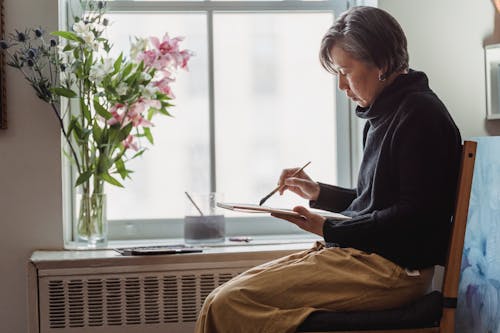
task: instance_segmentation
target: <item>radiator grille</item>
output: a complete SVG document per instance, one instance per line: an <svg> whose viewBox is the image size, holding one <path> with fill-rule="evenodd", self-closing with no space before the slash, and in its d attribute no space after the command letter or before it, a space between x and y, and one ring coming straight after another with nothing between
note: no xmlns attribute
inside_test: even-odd
<svg viewBox="0 0 500 333"><path fill-rule="evenodd" d="M111 279L106 279L105 283L106 289L105 288L106 302L106 318L108 325L122 325L121 311L122 307L122 295L121 280L118 278L109 278Z"/></svg>
<svg viewBox="0 0 500 333"><path fill-rule="evenodd" d="M160 292L159 281L157 277L149 276L144 279L144 300L145 324L156 324L160 323L160 309L159 305L160 301Z"/></svg>
<svg viewBox="0 0 500 333"><path fill-rule="evenodd" d="M70 280L68 283L68 297L69 319L69 327L84 327L84 320L83 316L84 312L84 305L83 284L83 280Z"/></svg>
<svg viewBox="0 0 500 333"><path fill-rule="evenodd" d="M42 332L58 332L68 328L73 329L91 327L98 328L141 325L159 325L169 323L182 323L195 322L204 300L214 288L230 280L245 269L219 270L215 271L205 270L198 272L181 273L163 272L109 274L95 275L82 275L77 278L73 277L59 277L55 276L40 278L40 295ZM48 313L43 313L45 308Z"/></svg>
<svg viewBox="0 0 500 333"><path fill-rule="evenodd" d="M88 304L88 315L89 313L88 324L90 326L102 326L104 322L103 317L104 310L103 303L104 305L103 297L104 299L103 286L103 281L99 279L89 279L87 282L87 288L88 296L87 294Z"/></svg>
<svg viewBox="0 0 500 333"><path fill-rule="evenodd" d="M163 298L164 312L163 319L165 323L175 323L179 321L178 311L177 310L179 301L178 296L177 278L174 276L165 276L163 279Z"/></svg>
<svg viewBox="0 0 500 333"><path fill-rule="evenodd" d="M50 290L48 299L49 303L49 307L50 325L51 328L62 328L66 327L66 318L65 307L66 303L65 296L65 290L63 281L59 281L49 281L49 290Z"/></svg>

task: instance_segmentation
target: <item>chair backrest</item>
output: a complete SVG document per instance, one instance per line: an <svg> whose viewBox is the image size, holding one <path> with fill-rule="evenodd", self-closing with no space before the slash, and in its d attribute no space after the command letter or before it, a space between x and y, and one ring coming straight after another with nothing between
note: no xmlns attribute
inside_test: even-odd
<svg viewBox="0 0 500 333"><path fill-rule="evenodd" d="M443 298L443 313L440 325L440 333L450 333L454 332L455 312L457 301L462 256L469 206L477 143L472 141L465 141L463 146L460 170L458 182L456 204L453 220L452 230L447 261L446 263L442 290Z"/></svg>

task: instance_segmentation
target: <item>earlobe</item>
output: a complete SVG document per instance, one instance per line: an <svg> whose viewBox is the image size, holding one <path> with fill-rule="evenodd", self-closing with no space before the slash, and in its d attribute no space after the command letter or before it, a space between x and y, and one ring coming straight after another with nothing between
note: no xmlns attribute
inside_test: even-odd
<svg viewBox="0 0 500 333"><path fill-rule="evenodd" d="M387 77L386 77L385 73L379 73L379 76L378 77L379 81L385 81Z"/></svg>

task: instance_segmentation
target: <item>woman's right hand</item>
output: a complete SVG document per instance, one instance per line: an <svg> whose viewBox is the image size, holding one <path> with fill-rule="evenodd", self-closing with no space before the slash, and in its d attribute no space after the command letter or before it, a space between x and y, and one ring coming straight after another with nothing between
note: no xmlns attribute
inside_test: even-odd
<svg viewBox="0 0 500 333"><path fill-rule="evenodd" d="M320 190L319 184L315 182L302 170L296 175L292 177L292 175L300 168L291 168L287 169L284 169L281 174L278 183L281 187L279 191L281 196L285 190L289 190L295 193L305 199L314 201L318 198Z"/></svg>

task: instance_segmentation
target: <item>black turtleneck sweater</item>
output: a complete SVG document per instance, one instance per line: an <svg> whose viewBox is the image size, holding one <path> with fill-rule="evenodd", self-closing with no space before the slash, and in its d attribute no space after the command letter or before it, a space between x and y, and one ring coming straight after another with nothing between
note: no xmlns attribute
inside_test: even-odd
<svg viewBox="0 0 500 333"><path fill-rule="evenodd" d="M323 228L325 241L335 243L343 247L351 247L372 253L376 253L406 268L422 268L444 263L449 238L451 217L453 211L460 159L461 143L460 133L444 105L428 86L428 79L424 73L411 70L408 74L401 75L381 93L369 108L356 108L356 115L367 120L363 136L364 152L359 174L357 188L353 190L320 183L320 193L317 201L310 202L312 207L341 213L353 217L348 221L342 222L327 220Z"/></svg>

